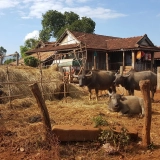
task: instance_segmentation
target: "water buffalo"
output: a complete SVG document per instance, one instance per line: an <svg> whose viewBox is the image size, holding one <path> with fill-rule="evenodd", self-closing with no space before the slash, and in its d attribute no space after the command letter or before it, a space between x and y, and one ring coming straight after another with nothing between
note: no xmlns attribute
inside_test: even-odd
<svg viewBox="0 0 160 160"><path fill-rule="evenodd" d="M126 89L128 91L129 95L134 95L134 90L140 90L139 82L142 80L150 80L150 90L152 94L151 97L153 100L154 96L155 91L156 93L157 81L157 76L154 72L150 71L143 71L137 72L133 70L129 71L126 75L119 74L116 74L116 77L114 81L115 85L120 85Z"/></svg>
<svg viewBox="0 0 160 160"><path fill-rule="evenodd" d="M89 94L89 100L91 100L91 90L94 89L95 89L96 95L96 100L98 100L98 91L101 90L106 90L110 88L111 87L115 92L116 90L116 88L113 82L115 79L115 73L110 71L100 70L93 70L91 71L90 71L86 74L82 75L84 74L78 76L79 84L80 87L85 86L89 87L88 88Z"/></svg>
<svg viewBox="0 0 160 160"><path fill-rule="evenodd" d="M109 95L110 97L108 107L109 110L113 112L119 112L123 115L128 115L139 114L144 115L144 102L143 98L140 98L136 96L125 96L118 94L114 92L110 92L109 90Z"/></svg>

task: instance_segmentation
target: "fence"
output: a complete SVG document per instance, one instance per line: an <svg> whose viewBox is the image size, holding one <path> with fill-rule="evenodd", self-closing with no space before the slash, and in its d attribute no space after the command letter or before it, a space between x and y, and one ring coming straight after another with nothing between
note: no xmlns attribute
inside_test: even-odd
<svg viewBox="0 0 160 160"><path fill-rule="evenodd" d="M16 98L23 98L27 96L28 97L32 96L32 93L29 87L29 85L33 84L34 83L38 83L39 87L41 90L44 99L54 100L52 99L54 99L56 95L60 95L64 97L66 97L68 90L68 79L64 78L64 76L56 71L55 74L52 74L53 71L51 67L51 69L44 69L40 68L40 69L33 68L27 67L29 68L20 67L16 68L18 67L4 66L4 65L0 67L0 85L2 93L6 93L4 94L6 95L2 94L0 98L1 102L9 102L10 107L12 107L11 101Z"/></svg>

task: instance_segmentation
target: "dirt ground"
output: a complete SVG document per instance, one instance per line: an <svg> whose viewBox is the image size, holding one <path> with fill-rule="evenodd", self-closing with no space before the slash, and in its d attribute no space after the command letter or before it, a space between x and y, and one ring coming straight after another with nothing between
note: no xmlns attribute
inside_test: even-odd
<svg viewBox="0 0 160 160"><path fill-rule="evenodd" d="M155 93L155 101L152 105L152 109L151 138L151 148L143 148L141 145L141 134L143 126L144 119L138 116L132 117L122 117L115 113L110 113L107 108L107 102L108 98L105 96L100 97L98 102L95 101L95 99L88 101L88 96L86 91L85 94L79 93L79 98L68 97L67 100L61 100L47 101L45 102L48 109L51 121L52 126L57 125L63 124L70 125L93 125L93 117L98 115L102 115L107 121L111 122L118 123L125 126L130 126L137 129L139 138L136 142L132 142L130 146L127 147L126 151L121 152L115 155L110 155L106 154L102 148L102 144L97 141L91 142L76 142L60 143L56 137L51 141L52 148L47 148L43 141L43 135L44 131L40 114L38 107L34 98L28 98L13 100L12 103L13 109L9 108L9 103L0 105L0 160L54 160L100 160L107 160L111 159L116 160L122 159L127 160L145 160L150 159L155 160L159 159L160 155L160 110L160 92ZM142 97L141 92L136 92L135 95ZM124 92L124 89L119 89L118 92Z"/></svg>

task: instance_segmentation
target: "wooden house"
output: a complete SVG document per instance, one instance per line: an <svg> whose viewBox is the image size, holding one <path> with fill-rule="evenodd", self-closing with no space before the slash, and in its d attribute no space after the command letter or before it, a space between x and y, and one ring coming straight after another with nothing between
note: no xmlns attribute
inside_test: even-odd
<svg viewBox="0 0 160 160"><path fill-rule="evenodd" d="M132 68L138 71L143 70L153 70L154 62L154 53L160 51L160 48L156 47L148 37L146 34L142 36L124 38L92 34L72 31L66 30L56 42L56 43L51 44L46 47L40 47L34 50L34 53L39 54L50 52L52 52L52 59L56 60L65 59L69 59L73 58L74 61L81 60L81 64L84 68L88 70L93 69L108 70L119 70L121 65L123 69ZM28 51L27 54L31 54L31 51ZM32 52L33 54L33 49Z"/></svg>

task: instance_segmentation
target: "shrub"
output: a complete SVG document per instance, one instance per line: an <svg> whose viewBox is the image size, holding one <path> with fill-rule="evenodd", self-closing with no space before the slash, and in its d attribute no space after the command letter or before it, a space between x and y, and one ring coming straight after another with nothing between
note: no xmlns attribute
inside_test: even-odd
<svg viewBox="0 0 160 160"><path fill-rule="evenodd" d="M6 59L8 60L4 61L4 64L8 64L17 60L13 59Z"/></svg>
<svg viewBox="0 0 160 160"><path fill-rule="evenodd" d="M36 58L31 56L26 56L28 57L24 58L24 61L25 65L33 67L37 67L39 62L40 61Z"/></svg>

